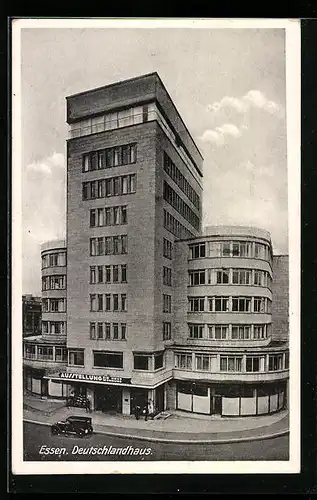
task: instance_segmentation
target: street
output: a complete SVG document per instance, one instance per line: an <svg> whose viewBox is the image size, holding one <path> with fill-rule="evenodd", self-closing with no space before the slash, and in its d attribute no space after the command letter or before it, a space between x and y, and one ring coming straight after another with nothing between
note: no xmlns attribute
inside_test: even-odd
<svg viewBox="0 0 317 500"><path fill-rule="evenodd" d="M252 460L288 460L289 446L289 436L284 436L266 440L236 443L220 444L189 444L165 443L130 439L94 433L92 436L81 438L73 436L52 436L49 426L23 422L24 444L24 461L54 460L67 461L110 461L117 460L121 461L140 460L166 461L192 460L203 461L201 460L216 461L223 460L227 461ZM125 452L117 451L118 448L125 449Z"/></svg>

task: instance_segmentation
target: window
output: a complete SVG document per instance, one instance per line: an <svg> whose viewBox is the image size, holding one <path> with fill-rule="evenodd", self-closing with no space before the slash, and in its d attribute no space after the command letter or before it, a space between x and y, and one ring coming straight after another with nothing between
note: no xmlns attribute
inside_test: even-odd
<svg viewBox="0 0 317 500"><path fill-rule="evenodd" d="M96 294L90 294L90 311L94 312L97 311L97 299Z"/></svg>
<svg viewBox="0 0 317 500"><path fill-rule="evenodd" d="M128 144L88 153L83 155L83 173L92 170L108 168L134 163L136 160L136 144ZM109 123L115 123L107 115L105 120L105 116L96 117L92 118L92 133L99 132L109 128ZM128 112L131 113L131 110L126 110L119 113L120 114ZM117 113L113 113L111 117L117 116ZM110 128L114 128L111 125Z"/></svg>
<svg viewBox="0 0 317 500"><path fill-rule="evenodd" d="M163 312L167 313L171 313L172 306L171 305L171 295L167 295L163 294Z"/></svg>
<svg viewBox="0 0 317 500"><path fill-rule="evenodd" d="M170 340L171 338L171 323L169 322L163 322L163 340Z"/></svg>
<svg viewBox="0 0 317 500"><path fill-rule="evenodd" d="M254 273L254 285L263 286L264 282L264 273L263 271L259 271L255 270Z"/></svg>
<svg viewBox="0 0 317 500"><path fill-rule="evenodd" d="M287 351L285 354L285 369L289 369L289 354Z"/></svg>
<svg viewBox="0 0 317 500"><path fill-rule="evenodd" d="M203 333L204 325L202 324L189 324L189 337L192 338L203 338Z"/></svg>
<svg viewBox="0 0 317 500"><path fill-rule="evenodd" d="M111 294L106 294L105 297L105 311L110 311L111 309Z"/></svg>
<svg viewBox="0 0 317 500"><path fill-rule="evenodd" d="M50 321L49 324L49 332L50 334L63 335L66 333L65 330L65 322L61 321Z"/></svg>
<svg viewBox="0 0 317 500"><path fill-rule="evenodd" d="M90 339L94 340L95 338L96 340L96 326L95 322L90 322Z"/></svg>
<svg viewBox="0 0 317 500"><path fill-rule="evenodd" d="M99 351L95 351L93 352L94 358L94 367L120 368L123 368L123 353L107 352Z"/></svg>
<svg viewBox="0 0 317 500"><path fill-rule="evenodd" d="M111 324L107 322L105 324L105 340L110 340L111 336Z"/></svg>
<svg viewBox="0 0 317 500"><path fill-rule="evenodd" d="M222 254L222 246L221 242L216 242L212 241L214 242L208 242L208 248L207 253L208 251L208 257L220 257Z"/></svg>
<svg viewBox="0 0 317 500"><path fill-rule="evenodd" d="M40 360L44 361L47 360L53 360L53 348L51 347L42 346L38 346L38 354L37 359Z"/></svg>
<svg viewBox="0 0 317 500"><path fill-rule="evenodd" d="M218 340L222 340L227 339L228 335L228 326L226 325L208 325L209 337L210 338Z"/></svg>
<svg viewBox="0 0 317 500"><path fill-rule="evenodd" d="M99 339L103 339L103 324L102 322L98 322L97 338Z"/></svg>
<svg viewBox="0 0 317 500"><path fill-rule="evenodd" d="M168 240L164 238L163 239L163 256L171 260L172 260L173 256L173 244Z"/></svg>
<svg viewBox="0 0 317 500"><path fill-rule="evenodd" d="M118 283L119 281L119 267L118 265L114 265L113 268L113 281L114 283Z"/></svg>
<svg viewBox="0 0 317 500"><path fill-rule="evenodd" d="M201 243L199 244L198 244L190 246L190 258L193 259L201 258L206 256L206 254L205 243Z"/></svg>
<svg viewBox="0 0 317 500"><path fill-rule="evenodd" d="M67 362L67 349L65 348L60 348L56 347L55 350L55 361L60 362L58 361L64 362L62 361Z"/></svg>
<svg viewBox="0 0 317 500"><path fill-rule="evenodd" d="M127 224L127 208L126 206L122 206L121 209L121 224Z"/></svg>
<svg viewBox="0 0 317 500"><path fill-rule="evenodd" d="M246 371L249 372L259 372L260 370L260 357L246 357Z"/></svg>
<svg viewBox="0 0 317 500"><path fill-rule="evenodd" d="M232 245L232 256L245 257L251 257L252 255L252 244L247 242L233 242Z"/></svg>
<svg viewBox="0 0 317 500"><path fill-rule="evenodd" d="M154 370L156 370L162 368L164 363L164 359L163 352L159 353L156 353L154 356Z"/></svg>
<svg viewBox="0 0 317 500"><path fill-rule="evenodd" d="M35 345L27 344L25 344L25 358L28 359L36 359L36 349Z"/></svg>
<svg viewBox="0 0 317 500"><path fill-rule="evenodd" d="M127 311L127 298L126 294L121 294L121 310L123 311Z"/></svg>
<svg viewBox="0 0 317 500"><path fill-rule="evenodd" d="M101 179L97 181L84 182L82 186L82 196L83 200L87 200L91 199L108 197L135 193L136 189L136 174L130 174L130 175L111 177L112 178ZM120 223L126 223L125 221Z"/></svg>
<svg viewBox="0 0 317 500"><path fill-rule="evenodd" d="M215 297L214 300L214 311L217 312L225 312L229 311L229 298L227 297ZM209 303L210 305L210 300Z"/></svg>
<svg viewBox="0 0 317 500"><path fill-rule="evenodd" d="M264 259L265 257L265 245L259 243L255 243L254 246L254 254L255 258Z"/></svg>
<svg viewBox="0 0 317 500"><path fill-rule="evenodd" d="M232 300L232 311L237 312L251 312L251 298L239 297L233 297Z"/></svg>
<svg viewBox="0 0 317 500"><path fill-rule="evenodd" d="M90 227L95 227L96 225L96 210L94 209L92 210L90 210Z"/></svg>
<svg viewBox="0 0 317 500"><path fill-rule="evenodd" d="M247 270L233 270L233 284L246 285L252 284L251 283L251 271Z"/></svg>
<svg viewBox="0 0 317 500"><path fill-rule="evenodd" d="M82 350L69 350L69 354L68 361L69 365L80 366L84 366L84 351Z"/></svg>
<svg viewBox="0 0 317 500"><path fill-rule="evenodd" d="M195 357L196 365L196 370L209 371L211 367L210 364L210 357L207 355L197 355L196 353Z"/></svg>
<svg viewBox="0 0 317 500"><path fill-rule="evenodd" d="M281 354L277 355L269 355L269 371L275 371L282 370L283 368L283 355Z"/></svg>
<svg viewBox="0 0 317 500"><path fill-rule="evenodd" d="M229 357L221 356L220 359L220 371L226 371L241 372L242 366L242 357L234 357L236 356Z"/></svg>
<svg viewBox="0 0 317 500"><path fill-rule="evenodd" d="M97 255L104 255L104 241L102 237L98 237L100 238L97 238Z"/></svg>
<svg viewBox="0 0 317 500"><path fill-rule="evenodd" d="M192 368L192 355L190 354L181 354L175 353L175 367L178 368L191 370Z"/></svg>
<svg viewBox="0 0 317 500"><path fill-rule="evenodd" d="M164 164L163 162L165 172L167 173L180 188L183 192L199 211L200 209L200 200L199 196L192 187L172 161L164 151ZM146 114L147 117L147 111Z"/></svg>
<svg viewBox="0 0 317 500"><path fill-rule="evenodd" d="M171 187L165 180L163 186L163 196L164 200L168 203L190 224L197 230L199 230L200 222L199 217L195 213Z"/></svg>
<svg viewBox="0 0 317 500"><path fill-rule="evenodd" d="M48 322L46 321L42 321L42 334L47 334L49 330L48 329Z"/></svg>
<svg viewBox="0 0 317 500"><path fill-rule="evenodd" d="M44 312L48 312L49 310L49 300L47 299L42 299L42 311Z"/></svg>
<svg viewBox="0 0 317 500"><path fill-rule="evenodd" d="M229 270L220 270L216 272L217 280L217 284L228 284L229 282Z"/></svg>
<svg viewBox="0 0 317 500"><path fill-rule="evenodd" d="M121 235L121 253L123 254L127 254L127 235Z"/></svg>
<svg viewBox="0 0 317 500"><path fill-rule="evenodd" d="M134 369L137 370L149 370L149 356L147 355L142 355L134 354Z"/></svg>
<svg viewBox="0 0 317 500"><path fill-rule="evenodd" d="M118 296L119 298L118 294L114 294L113 297L113 311L118 311L119 309L119 301Z"/></svg>
<svg viewBox="0 0 317 500"><path fill-rule="evenodd" d="M118 323L113 323L113 340L118 340L119 336L119 327Z"/></svg>
<svg viewBox="0 0 317 500"><path fill-rule="evenodd" d="M190 286L200 285L205 284L205 270L199 270L195 271L189 271Z"/></svg>
<svg viewBox="0 0 317 500"><path fill-rule="evenodd" d="M163 269L163 284L167 286L172 286L172 271L171 269L164 266Z"/></svg>
<svg viewBox="0 0 317 500"><path fill-rule="evenodd" d="M189 297L189 311L192 312L201 312L205 310L204 303L205 305L205 298L203 297Z"/></svg>
<svg viewBox="0 0 317 500"><path fill-rule="evenodd" d="M254 329L253 338L256 339L263 339L267 338L266 325L254 325Z"/></svg>
<svg viewBox="0 0 317 500"><path fill-rule="evenodd" d="M103 266L98 266L98 283L103 283Z"/></svg>
<svg viewBox="0 0 317 500"><path fill-rule="evenodd" d="M254 311L256 313L264 313L265 311L265 298L261 297L254 297L254 303L253 301Z"/></svg>
<svg viewBox="0 0 317 500"><path fill-rule="evenodd" d="M176 238L182 239L186 239L194 237L194 234L192 233L186 228L176 219L171 215L168 211L164 210L164 228L176 236Z"/></svg>
<svg viewBox="0 0 317 500"><path fill-rule="evenodd" d="M245 340L250 339L250 332L251 330L250 325L232 325L232 329L231 338L235 340Z"/></svg>
<svg viewBox="0 0 317 500"><path fill-rule="evenodd" d="M103 311L103 296L102 294L98 294L98 311Z"/></svg>
<svg viewBox="0 0 317 500"><path fill-rule="evenodd" d="M231 255L231 246L230 242L222 242L221 245L221 256L226 257Z"/></svg>
<svg viewBox="0 0 317 500"><path fill-rule="evenodd" d="M126 339L126 335L127 329L126 323L121 323L121 339L124 340Z"/></svg>
<svg viewBox="0 0 317 500"><path fill-rule="evenodd" d="M122 283L126 283L127 281L127 265L121 265L121 281Z"/></svg>
<svg viewBox="0 0 317 500"><path fill-rule="evenodd" d="M107 265L106 267L105 265L105 281L106 283L110 283L111 281L111 266Z"/></svg>

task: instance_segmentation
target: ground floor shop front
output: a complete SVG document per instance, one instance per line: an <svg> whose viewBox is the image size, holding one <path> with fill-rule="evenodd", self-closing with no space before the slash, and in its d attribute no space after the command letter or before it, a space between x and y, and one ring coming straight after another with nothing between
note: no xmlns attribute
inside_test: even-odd
<svg viewBox="0 0 317 500"><path fill-rule="evenodd" d="M203 383L195 381L173 381L175 393L175 409L202 414L229 417L254 416L273 413L281 410L287 408L287 381L283 381L271 383L255 384L217 384Z"/></svg>
<svg viewBox="0 0 317 500"><path fill-rule="evenodd" d="M64 399L69 406L69 400L73 402L70 406L85 406L85 401L89 399L89 406L92 411L99 411L107 413L117 413L127 415L134 414L136 405L143 409L150 401L158 413L166 408L166 395L167 389L166 382L155 388L138 387L134 386L128 381L119 379L114 382L110 381L103 383L99 381L93 383L89 377L76 377L75 380L70 377L68 373L49 374L42 370L25 367L23 376L24 384L24 390L31 394L38 395L45 398ZM109 376L104 378L108 380Z"/></svg>

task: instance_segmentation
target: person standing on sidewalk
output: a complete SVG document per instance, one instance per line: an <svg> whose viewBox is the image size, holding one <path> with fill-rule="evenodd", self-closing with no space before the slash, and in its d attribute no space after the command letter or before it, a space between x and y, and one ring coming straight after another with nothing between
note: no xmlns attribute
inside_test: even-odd
<svg viewBox="0 0 317 500"><path fill-rule="evenodd" d="M149 420L148 419L149 411L149 406L148 402L147 402L144 409L145 413L145 421Z"/></svg>
<svg viewBox="0 0 317 500"><path fill-rule="evenodd" d="M137 404L136 403L135 410L135 416L136 420L139 420L141 412L141 407Z"/></svg>

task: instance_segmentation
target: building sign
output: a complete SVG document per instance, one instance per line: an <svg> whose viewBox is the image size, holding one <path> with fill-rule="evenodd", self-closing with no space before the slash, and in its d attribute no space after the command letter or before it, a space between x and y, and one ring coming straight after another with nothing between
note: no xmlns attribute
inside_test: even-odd
<svg viewBox="0 0 317 500"><path fill-rule="evenodd" d="M113 383L121 383L130 384L131 382L131 378L114 377L107 375L80 374L76 373L64 372L62 372L58 374L60 378L63 379L78 381L98 382Z"/></svg>

